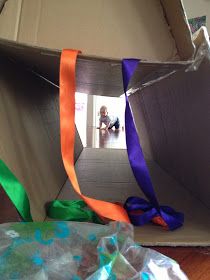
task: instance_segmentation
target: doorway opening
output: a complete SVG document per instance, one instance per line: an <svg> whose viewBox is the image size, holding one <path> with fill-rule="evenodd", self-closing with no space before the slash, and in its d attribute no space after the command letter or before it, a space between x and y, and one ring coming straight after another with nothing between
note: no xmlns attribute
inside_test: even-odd
<svg viewBox="0 0 210 280"><path fill-rule="evenodd" d="M126 149L124 116L125 104L124 96L120 97L110 97L89 95L82 93L77 92L75 98L76 105L75 116L75 122L80 136L84 147L101 148L105 148ZM108 108L108 115L118 117L120 122L120 126L119 130L112 129L106 130L100 130L96 128L99 126L100 111L100 107L104 105Z"/></svg>

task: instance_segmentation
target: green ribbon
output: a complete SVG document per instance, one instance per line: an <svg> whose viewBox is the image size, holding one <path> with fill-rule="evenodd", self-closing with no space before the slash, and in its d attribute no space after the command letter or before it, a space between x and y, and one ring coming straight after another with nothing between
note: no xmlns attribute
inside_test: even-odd
<svg viewBox="0 0 210 280"><path fill-rule="evenodd" d="M90 222L98 223L102 223L102 222L96 214L96 213L88 208L87 209L87 204L82 200L70 200L72 201L67 200L63 200L63 201L59 200L55 200L51 202L50 202L47 208L47 216L54 219L59 219L71 221Z"/></svg>
<svg viewBox="0 0 210 280"><path fill-rule="evenodd" d="M23 219L23 220L28 222L33 221L32 218L30 211L30 205L28 197L26 192L23 186L8 168L2 160L0 160L0 184L12 202Z"/></svg>
<svg viewBox="0 0 210 280"><path fill-rule="evenodd" d="M89 209L86 204L83 200L74 200L70 201L64 200L63 201L59 200L54 200L48 204L47 209L47 216L54 219L69 221L91 222L98 223L102 223L102 222L95 212ZM33 221L30 210L30 203L26 192L23 186L8 168L2 160L0 160L0 184L14 205L24 221L29 222Z"/></svg>

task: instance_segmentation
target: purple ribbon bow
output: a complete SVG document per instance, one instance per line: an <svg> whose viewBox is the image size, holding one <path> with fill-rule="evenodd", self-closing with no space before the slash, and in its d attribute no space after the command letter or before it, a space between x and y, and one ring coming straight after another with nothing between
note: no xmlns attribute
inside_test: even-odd
<svg viewBox="0 0 210 280"><path fill-rule="evenodd" d="M130 80L135 71L135 70L139 63L139 60L135 59L123 59L122 64L122 68L124 91L126 100L125 119L126 140L127 150L129 161L134 175L138 184L147 198L149 202L141 198L135 197L129 197L126 201L124 207L128 213L131 221L134 225L142 225L150 222L153 218L157 216L161 216L168 226L169 230L173 230L183 225L184 219L184 215L175 211L171 207L165 206L160 206L158 202L144 157L140 143L139 137L136 130L127 94L126 93L128 86ZM142 214L135 214L131 213L135 210L141 210L145 212Z"/></svg>

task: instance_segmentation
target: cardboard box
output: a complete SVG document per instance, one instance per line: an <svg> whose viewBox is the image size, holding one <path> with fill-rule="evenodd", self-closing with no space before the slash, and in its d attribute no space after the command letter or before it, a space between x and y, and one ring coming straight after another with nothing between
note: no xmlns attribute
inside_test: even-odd
<svg viewBox="0 0 210 280"><path fill-rule="evenodd" d="M161 204L169 205L185 214L185 223L183 227L173 232L165 232L162 228L152 225L136 228L136 240L146 245L210 245L209 194L208 186L210 182L209 161L209 102L208 87L209 59L203 59L197 71L185 72L191 62L187 61L194 56L195 46L199 47L203 43L202 33L193 44L181 1L119 1L97 1L93 3L100 5L106 3L102 14L93 13L92 8L85 5L86 1L76 1L85 6L76 6L72 16L74 21L81 22L81 28L77 29L80 35L70 28L70 17L60 15L68 6L67 0L62 7L57 1L37 1L41 4L35 44L53 47L58 43L57 47L79 48L90 55L80 55L77 64L77 91L95 95L119 96L123 93L120 58L133 56L164 61L181 60L173 62L156 62L142 61L128 87L138 89L129 97L143 148L154 186ZM69 185L60 154L58 96L58 82L60 51L0 40L0 127L3 132L0 138L0 156L6 163L26 188L31 202L32 212L34 220L46 220L44 204L56 198L74 199L75 195ZM76 168L82 192L87 195L112 201L123 201L130 195L142 195L132 175L125 150L94 149L83 148L78 133L75 150ZM128 11L129 3L135 4L132 12L138 10L139 16L130 18L129 32L114 39L115 34L107 31L92 33L93 39L82 38L85 32L83 23L77 13L81 11L84 16L94 20L87 24L88 30L94 28L98 20L104 23L102 30L106 30L109 19L106 15L117 2L120 11L118 15L120 19L115 26L126 28L130 15ZM29 1L23 1L19 24L18 40L22 41L31 34L26 32L26 27L35 28L25 18L31 14L26 13ZM56 29L54 22L50 20L55 8L60 20ZM97 44L88 44L97 39ZM132 40L128 35L132 29ZM111 41L112 48L106 44ZM151 15L149 23L147 15ZM65 27L61 35L61 27ZM142 19L141 25L136 24ZM89 56L94 54L102 57ZM67 32L73 33L68 37ZM137 26L136 30L130 27ZM116 18L112 14L111 19ZM93 16L97 16L97 21ZM127 49L126 41L129 45Z"/></svg>
<svg viewBox="0 0 210 280"><path fill-rule="evenodd" d="M70 0L63 0L59 1L55 0L29 0L25 1L19 0L13 1L7 0L0 16L0 34L2 38L15 40L19 42L54 49L72 48L82 50L86 55L115 58L130 57L137 57L144 59L163 61L182 59L187 59L192 56L193 50L190 36L190 32L187 26L183 8L180 0L169 1L165 0L93 0L89 1L81 0L76 1Z"/></svg>

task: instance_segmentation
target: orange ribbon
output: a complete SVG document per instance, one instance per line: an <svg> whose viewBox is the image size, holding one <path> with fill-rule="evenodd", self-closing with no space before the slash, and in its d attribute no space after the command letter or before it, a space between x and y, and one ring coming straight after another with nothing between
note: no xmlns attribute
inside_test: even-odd
<svg viewBox="0 0 210 280"><path fill-rule="evenodd" d="M94 199L83 195L80 189L75 171L74 164L74 154L75 132L75 83L75 72L77 56L80 51L74 50L63 50L61 55L60 68L60 122L61 144L61 149L64 166L74 189L92 210L96 212L99 216L113 220L125 222L131 223L126 211L122 206L112 203Z"/></svg>

